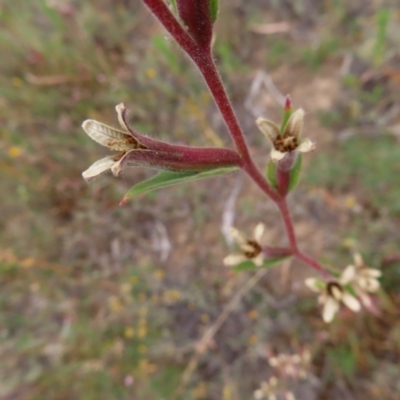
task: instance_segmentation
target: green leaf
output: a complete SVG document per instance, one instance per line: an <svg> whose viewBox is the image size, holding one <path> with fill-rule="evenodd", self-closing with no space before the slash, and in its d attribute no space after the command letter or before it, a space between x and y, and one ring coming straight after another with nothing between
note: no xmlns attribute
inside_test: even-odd
<svg viewBox="0 0 400 400"><path fill-rule="evenodd" d="M232 271L234 272L249 271L258 269L258 267L250 260L246 260L233 267Z"/></svg>
<svg viewBox="0 0 400 400"><path fill-rule="evenodd" d="M284 109L282 121L280 129L281 134L283 134L286 127L288 121L290 117L293 113L292 107L288 109Z"/></svg>
<svg viewBox="0 0 400 400"><path fill-rule="evenodd" d="M267 168L266 175L268 180L270 184L273 188L277 189L278 185L277 184L277 165L273 161L269 161Z"/></svg>
<svg viewBox="0 0 400 400"><path fill-rule="evenodd" d="M217 18L218 14L219 6L219 0L210 0L210 9L212 22L215 22Z"/></svg>
<svg viewBox="0 0 400 400"><path fill-rule="evenodd" d="M338 345L333 348L327 351L328 358L332 366L339 372L344 375L348 377L352 377L357 369L357 361L356 354L352 350L352 349L345 345Z"/></svg>
<svg viewBox="0 0 400 400"><path fill-rule="evenodd" d="M253 261L249 260L246 260L242 262L237 265L232 269L234 272L249 271L261 269L265 269L270 268L290 257L291 256L285 256L283 257L278 257L264 260L263 264L259 267L255 265Z"/></svg>
<svg viewBox="0 0 400 400"><path fill-rule="evenodd" d="M165 187L181 183L183 183L220 175L232 172L238 170L238 167L224 167L202 171L187 171L181 172L161 171L156 175L149 179L141 182L133 186L125 195L119 204L122 206L131 198L138 195Z"/></svg>
<svg viewBox="0 0 400 400"><path fill-rule="evenodd" d="M295 189L299 182L301 170L302 162L302 154L298 154L294 165L290 172L289 191L291 191Z"/></svg>

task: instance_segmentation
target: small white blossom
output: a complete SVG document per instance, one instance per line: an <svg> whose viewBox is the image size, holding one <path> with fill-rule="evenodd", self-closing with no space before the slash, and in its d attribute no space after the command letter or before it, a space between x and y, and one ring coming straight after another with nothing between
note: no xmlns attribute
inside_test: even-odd
<svg viewBox="0 0 400 400"><path fill-rule="evenodd" d="M310 278L306 279L305 283L311 290L320 294L318 300L319 303L322 307L322 315L324 322L328 323L332 321L339 310L341 302L354 312L357 312L361 309L360 304L356 297L355 297L346 290L344 286L351 282L354 276L350 270L345 270L337 280L332 280L327 282L314 278Z"/></svg>
<svg viewBox="0 0 400 400"><path fill-rule="evenodd" d="M371 306L371 300L369 294L375 292L379 290L380 286L378 279L382 274L379 270L373 268L369 268L364 262L362 258L361 254L357 253L354 256L354 265L349 265L342 274L352 275L351 284L356 294L360 299L364 306L368 307Z"/></svg>
<svg viewBox="0 0 400 400"><path fill-rule="evenodd" d="M265 230L265 226L260 222L254 229L253 238L248 238L243 235L240 231L233 227L230 229L230 233L235 242L237 243L241 252L233 253L225 257L223 261L226 266L234 266L244 261L249 260L253 261L257 267L263 265L263 256L262 247L260 241Z"/></svg>
<svg viewBox="0 0 400 400"><path fill-rule="evenodd" d="M265 399L272 400L276 400L276 392L278 384L278 379L274 376L272 376L269 380L268 382L263 381L260 386L260 388L255 391L253 395L256 400Z"/></svg>
<svg viewBox="0 0 400 400"><path fill-rule="evenodd" d="M267 119L261 118L261 117L256 120L257 125L261 132L269 138L272 143L271 157L272 161L277 162L283 159L287 153L293 152L298 152L305 153L315 149L315 143L308 139L301 139L304 121L304 109L297 109L290 117L282 134L280 128L273 122Z"/></svg>

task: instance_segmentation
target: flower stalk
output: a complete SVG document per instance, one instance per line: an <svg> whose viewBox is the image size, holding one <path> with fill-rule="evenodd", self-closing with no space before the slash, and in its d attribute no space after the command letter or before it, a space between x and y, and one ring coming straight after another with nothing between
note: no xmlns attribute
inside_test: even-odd
<svg viewBox="0 0 400 400"><path fill-rule="evenodd" d="M280 211L290 246L286 248L260 247L253 246L251 250L264 255L269 254L291 255L326 276L331 274L315 260L303 253L298 246L293 224L286 198L292 183L292 174L299 152L306 152L314 149L314 145L310 140L300 138L303 125L304 111L300 109L292 113L291 101L287 97L284 113L284 120L280 128L270 121L258 118L257 124L272 142L271 158L277 165L276 186L270 184L256 166L251 156L246 140L214 62L211 50L212 28L216 15L214 0L176 0L178 19L163 0L141 0L149 9L198 68L222 116L236 148L236 151L224 148L196 148L171 144L152 139L137 132L128 125L126 119L126 110L123 105L117 106L118 117L123 130L119 131L94 121L84 122L84 129L95 140L114 151L118 151L117 155L108 157L96 163L82 174L88 180L107 170L111 170L117 176L124 167L135 166L143 166L174 171L203 170L227 166L235 166L241 168L276 205ZM93 130L102 130L108 133L108 137L99 139L99 132L93 134Z"/></svg>

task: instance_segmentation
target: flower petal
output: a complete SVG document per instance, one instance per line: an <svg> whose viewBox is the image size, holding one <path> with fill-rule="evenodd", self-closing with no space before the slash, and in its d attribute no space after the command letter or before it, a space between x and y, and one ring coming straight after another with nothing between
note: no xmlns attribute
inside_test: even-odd
<svg viewBox="0 0 400 400"><path fill-rule="evenodd" d="M256 120L256 123L260 131L269 138L272 143L273 143L280 134L280 131L278 126L273 122L267 119L261 118L261 117Z"/></svg>
<svg viewBox="0 0 400 400"><path fill-rule="evenodd" d="M362 258L361 254L357 252L353 254L354 264L355 262L356 267L362 267L364 264L363 258Z"/></svg>
<svg viewBox="0 0 400 400"><path fill-rule="evenodd" d="M305 153L314 150L316 146L315 143L308 139L304 139L296 149L296 151L303 153Z"/></svg>
<svg viewBox="0 0 400 400"><path fill-rule="evenodd" d="M339 279L340 284L345 285L349 283L353 280L356 275L356 268L352 265L350 265L346 267L346 268L342 273Z"/></svg>
<svg viewBox="0 0 400 400"><path fill-rule="evenodd" d="M88 182L92 179L101 174L107 171L112 168L115 163L114 158L113 156L109 156L104 158L97 161L93 164L86 170L82 173L83 178Z"/></svg>
<svg viewBox="0 0 400 400"><path fill-rule="evenodd" d="M127 110L123 103L119 103L115 108L118 116L118 120L122 128L128 132L130 132L129 128L126 123L123 115Z"/></svg>
<svg viewBox="0 0 400 400"><path fill-rule="evenodd" d="M362 273L372 278L378 278L382 276L382 272L380 270L372 268L366 268L362 270Z"/></svg>
<svg viewBox="0 0 400 400"><path fill-rule="evenodd" d="M262 223L258 223L255 228L254 231L254 237L255 241L259 243L262 237L265 230L265 225Z"/></svg>
<svg viewBox="0 0 400 400"><path fill-rule="evenodd" d="M261 267L262 266L264 261L264 257L262 253L261 253L258 255L252 260L257 267Z"/></svg>
<svg viewBox="0 0 400 400"><path fill-rule="evenodd" d="M126 159L128 155L129 154L133 152L138 152L141 150L137 150L133 149L129 151L128 151L124 154L122 156L119 160L114 162L114 164L111 169L111 170L113 174L116 178L123 169L122 163L123 165L123 163ZM125 167L130 166L136 166L132 163L125 165Z"/></svg>
<svg viewBox="0 0 400 400"><path fill-rule="evenodd" d="M336 313L338 312L339 308L339 304L336 300L331 297L328 296L325 303L323 307L322 316L324 322L329 323L333 320Z"/></svg>
<svg viewBox="0 0 400 400"><path fill-rule="evenodd" d="M356 290L357 295L359 298L364 307L366 307L368 310L372 305L372 301L370 295L364 292L365 291Z"/></svg>
<svg viewBox="0 0 400 400"><path fill-rule="evenodd" d="M274 148L272 148L271 151L271 158L273 162L277 162L284 158L287 153L283 153L279 151Z"/></svg>
<svg viewBox="0 0 400 400"><path fill-rule="evenodd" d="M358 282L357 282L360 288L366 291L371 292L375 292L379 290L380 285L379 281L373 278L360 278Z"/></svg>
<svg viewBox="0 0 400 400"><path fill-rule="evenodd" d="M357 312L360 310L361 306L359 301L353 296L346 292L344 292L341 299L344 304L351 310L355 312Z"/></svg>
<svg viewBox="0 0 400 400"><path fill-rule="evenodd" d="M124 143L123 140L129 137L126 133L94 120L88 119L90 120L86 120L82 123L82 127L87 134L95 141L100 144L106 147L110 147L110 142L119 142Z"/></svg>
<svg viewBox="0 0 400 400"><path fill-rule="evenodd" d="M230 231L230 234L235 242L239 245L241 246L246 244L247 242L247 238L237 229L233 227L231 227L229 231Z"/></svg>
<svg viewBox="0 0 400 400"><path fill-rule="evenodd" d="M224 258L223 262L225 266L235 266L241 263L242 262L247 260L247 259L243 254L239 253L234 253L229 255Z"/></svg>
<svg viewBox="0 0 400 400"><path fill-rule="evenodd" d="M319 279L313 278L308 278L305 280L305 284L308 288L314 292L320 292L324 289L321 289L321 282Z"/></svg>
<svg viewBox="0 0 400 400"><path fill-rule="evenodd" d="M303 128L304 122L304 117L305 113L303 109L298 109L291 115L286 125L284 133L284 136L293 136L300 139Z"/></svg>

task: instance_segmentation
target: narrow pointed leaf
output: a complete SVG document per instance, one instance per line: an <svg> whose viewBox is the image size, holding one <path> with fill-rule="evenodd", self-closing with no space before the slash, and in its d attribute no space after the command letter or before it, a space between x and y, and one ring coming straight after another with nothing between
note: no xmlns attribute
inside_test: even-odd
<svg viewBox="0 0 400 400"><path fill-rule="evenodd" d="M210 0L210 8L211 18L212 22L215 22L217 18L219 9L219 0Z"/></svg>
<svg viewBox="0 0 400 400"><path fill-rule="evenodd" d="M302 154L298 154L294 165L290 172L289 191L291 191L295 189L299 183L301 170L302 162Z"/></svg>
<svg viewBox="0 0 400 400"><path fill-rule="evenodd" d="M174 14L177 15L178 11L177 12L177 7L176 0L170 0L170 5L171 3L172 9Z"/></svg>
<svg viewBox="0 0 400 400"><path fill-rule="evenodd" d="M251 260L248 260L244 261L236 266L232 269L234 272L249 271L261 269L266 269L271 268L277 264L278 264L291 256L283 256L285 257L280 257L268 259L264 260L263 264L259 267L254 264Z"/></svg>
<svg viewBox="0 0 400 400"><path fill-rule="evenodd" d="M283 134L285 130L287 124L290 118L293 113L293 110L290 98L288 95L286 98L285 104L282 121L280 129L280 133Z"/></svg>
<svg viewBox="0 0 400 400"><path fill-rule="evenodd" d="M120 204L121 205L125 204L130 199L135 196L165 187L173 185L197 180L220 175L232 172L239 169L236 167L226 167L224 168L220 168L203 171L187 171L181 172L161 171L153 177L145 181L143 181L133 186L125 195Z"/></svg>

